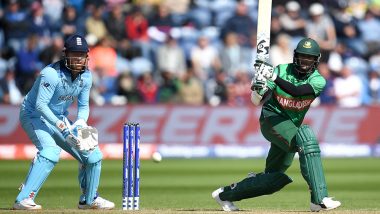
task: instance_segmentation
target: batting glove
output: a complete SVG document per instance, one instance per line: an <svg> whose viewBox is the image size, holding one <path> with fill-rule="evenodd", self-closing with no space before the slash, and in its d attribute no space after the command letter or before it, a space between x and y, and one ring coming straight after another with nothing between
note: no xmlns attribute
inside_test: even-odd
<svg viewBox="0 0 380 214"><path fill-rule="evenodd" d="M251 82L251 90L254 91L255 91L261 95L263 95L267 90L267 82L266 78L262 75L258 73L257 72Z"/></svg>
<svg viewBox="0 0 380 214"><path fill-rule="evenodd" d="M274 67L270 64L266 62L260 60L256 60L254 66L256 73L257 73L263 76L267 79L273 81L277 78L277 74L275 73L274 72Z"/></svg>

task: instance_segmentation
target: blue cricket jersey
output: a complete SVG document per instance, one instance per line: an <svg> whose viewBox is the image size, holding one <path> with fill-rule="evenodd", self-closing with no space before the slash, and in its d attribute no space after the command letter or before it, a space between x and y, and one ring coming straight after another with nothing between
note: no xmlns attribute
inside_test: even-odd
<svg viewBox="0 0 380 214"><path fill-rule="evenodd" d="M78 109L77 119L82 119L87 121L89 114L89 97L92 84L92 76L90 71L86 69L85 71L78 75L76 79L72 81L70 70L64 65L64 61L59 61L49 65L42 70L31 89L26 96L21 106L21 111L27 116L33 118L39 118L41 116L54 126L58 120L61 120L61 116L65 116L69 115L67 110L77 97Z"/></svg>

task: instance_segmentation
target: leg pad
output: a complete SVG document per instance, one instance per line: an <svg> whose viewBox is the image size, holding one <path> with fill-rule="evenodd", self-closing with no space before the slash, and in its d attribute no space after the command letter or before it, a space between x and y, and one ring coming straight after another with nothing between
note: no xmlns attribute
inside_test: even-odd
<svg viewBox="0 0 380 214"><path fill-rule="evenodd" d="M281 172L276 172L272 173L262 173L252 176L248 177L241 181L233 184L229 186L224 187L224 190L219 196L221 200L233 201L237 201L248 198L258 197L258 196L271 194L278 191L288 184L292 182L291 178L290 178L285 174Z"/></svg>
<svg viewBox="0 0 380 214"><path fill-rule="evenodd" d="M328 195L327 191L327 187L323 170L321 158L319 145L317 139L315 135L309 126L305 125L300 127L296 136L296 142L300 159L300 164L301 172L304 178L308 184L311 191L311 202L317 204L321 203L322 199Z"/></svg>
<svg viewBox="0 0 380 214"><path fill-rule="evenodd" d="M57 162L55 162L41 155L41 153L45 153L46 154L50 152L46 151L43 151L45 152L38 152L36 157L34 159L30 166L29 172L26 178L24 185L23 185L21 190L16 199L17 202L19 202L23 200L23 199L30 198L34 200L42 186L45 181L50 173L53 169ZM54 159L58 161L59 156L55 157L52 155L49 156L54 158L51 159Z"/></svg>

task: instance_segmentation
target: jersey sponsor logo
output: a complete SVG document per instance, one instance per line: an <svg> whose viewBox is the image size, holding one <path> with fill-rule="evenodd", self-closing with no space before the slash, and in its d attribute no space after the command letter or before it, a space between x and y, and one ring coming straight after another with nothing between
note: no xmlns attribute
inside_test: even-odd
<svg viewBox="0 0 380 214"><path fill-rule="evenodd" d="M290 98L277 95L279 94L274 94L275 97L278 102L284 109L288 109L300 111L307 109L311 104L313 101L314 100L310 98L308 99L300 99Z"/></svg>
<svg viewBox="0 0 380 214"><path fill-rule="evenodd" d="M59 96L58 100L65 101L73 101L74 100L74 96L70 95L63 95Z"/></svg>

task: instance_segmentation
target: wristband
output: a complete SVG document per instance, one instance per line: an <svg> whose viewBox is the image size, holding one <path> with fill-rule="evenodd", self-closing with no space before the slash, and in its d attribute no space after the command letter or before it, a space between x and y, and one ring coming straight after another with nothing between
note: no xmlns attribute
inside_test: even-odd
<svg viewBox="0 0 380 214"><path fill-rule="evenodd" d="M67 128L66 124L62 121L60 120L58 120L55 125L60 131L61 132Z"/></svg>

